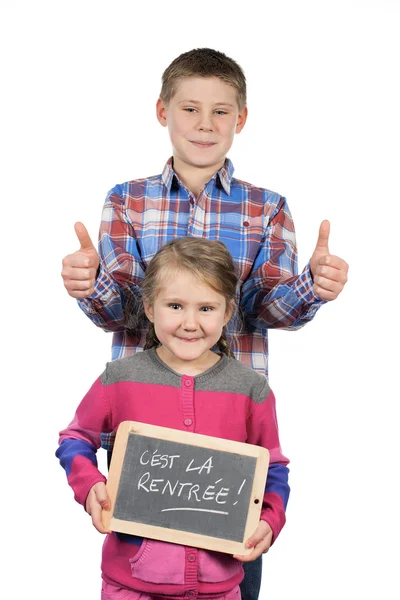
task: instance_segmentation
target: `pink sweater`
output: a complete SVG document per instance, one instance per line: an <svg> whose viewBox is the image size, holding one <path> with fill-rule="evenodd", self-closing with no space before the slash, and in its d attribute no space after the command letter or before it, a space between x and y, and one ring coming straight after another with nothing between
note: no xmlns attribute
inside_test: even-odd
<svg viewBox="0 0 400 600"><path fill-rule="evenodd" d="M100 433L116 431L121 421L132 420L259 445L270 451L270 463L261 516L272 528L274 542L285 522L285 509L289 493L287 459L281 452L275 408L275 398L265 377L237 361L223 356L214 367L195 377L177 374L161 361L153 349L108 364L101 377L97 379L80 404L70 425L60 433L60 445L56 453L66 472L77 501L84 506L89 489L96 483L107 479L97 470L96 451L101 446ZM107 536L103 546L102 577L107 582L121 587L172 598L193 597L211 597L226 593L238 584L244 575L241 563L228 555L169 543L113 533Z"/></svg>

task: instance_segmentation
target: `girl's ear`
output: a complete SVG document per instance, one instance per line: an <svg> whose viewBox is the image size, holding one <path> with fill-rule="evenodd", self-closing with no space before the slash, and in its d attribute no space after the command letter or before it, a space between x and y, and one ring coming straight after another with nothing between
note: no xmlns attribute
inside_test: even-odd
<svg viewBox="0 0 400 600"><path fill-rule="evenodd" d="M146 316L150 322L153 322L153 308L151 304L149 303L147 299L143 299L143 303L144 309Z"/></svg>
<svg viewBox="0 0 400 600"><path fill-rule="evenodd" d="M224 322L224 326L228 323L232 316L234 308L234 302L232 302L228 304L225 314Z"/></svg>

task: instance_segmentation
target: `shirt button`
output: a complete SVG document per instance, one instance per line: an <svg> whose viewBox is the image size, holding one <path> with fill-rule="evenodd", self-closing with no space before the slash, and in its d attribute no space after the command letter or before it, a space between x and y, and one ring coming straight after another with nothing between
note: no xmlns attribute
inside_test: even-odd
<svg viewBox="0 0 400 600"><path fill-rule="evenodd" d="M244 221L243 224L246 228L247 227L249 226L249 222L248 221Z"/></svg>
<svg viewBox="0 0 400 600"><path fill-rule="evenodd" d="M190 204L193 205L194 203L194 201L191 197L190 202Z"/></svg>
<svg viewBox="0 0 400 600"><path fill-rule="evenodd" d="M184 384L186 387L190 387L192 384L193 383L189 380L185 380Z"/></svg>
<svg viewBox="0 0 400 600"><path fill-rule="evenodd" d="M193 562L197 559L196 558L195 554L191 553L188 556L188 560L189 562Z"/></svg>
<svg viewBox="0 0 400 600"><path fill-rule="evenodd" d="M192 425L192 421L193 423L192 419L185 419L184 422L185 425L188 426Z"/></svg>

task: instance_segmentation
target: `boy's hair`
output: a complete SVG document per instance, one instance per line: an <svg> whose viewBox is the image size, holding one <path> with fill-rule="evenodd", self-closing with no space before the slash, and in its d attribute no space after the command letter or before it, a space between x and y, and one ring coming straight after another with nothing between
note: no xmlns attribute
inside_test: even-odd
<svg viewBox="0 0 400 600"><path fill-rule="evenodd" d="M194 49L180 55L167 67L162 76L162 85L160 97L167 105L176 92L177 85L182 78L189 77L216 77L235 88L237 93L239 108L241 111L246 105L246 79L243 71L237 62L227 56L223 53L209 48Z"/></svg>
<svg viewBox="0 0 400 600"><path fill-rule="evenodd" d="M225 298L227 307L234 307L238 281L235 264L231 255L224 244L220 241L191 237L182 237L169 242L160 249L150 262L146 272L142 290L143 296L149 304L153 304L156 298L164 276L180 272L187 272L194 276L220 294ZM230 356L234 357L227 342L225 327L217 344L220 351ZM155 334L154 327L150 323L145 349L158 346L159 342Z"/></svg>

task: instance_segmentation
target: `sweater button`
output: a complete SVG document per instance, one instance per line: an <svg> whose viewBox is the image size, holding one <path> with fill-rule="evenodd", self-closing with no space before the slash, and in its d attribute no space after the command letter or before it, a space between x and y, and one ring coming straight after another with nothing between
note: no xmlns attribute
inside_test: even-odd
<svg viewBox="0 0 400 600"><path fill-rule="evenodd" d="M193 383L189 380L185 380L184 384L185 384L186 387L190 387L192 384Z"/></svg>
<svg viewBox="0 0 400 600"><path fill-rule="evenodd" d="M191 590L188 591L188 596L190 597L194 597L196 595L195 591Z"/></svg>
<svg viewBox="0 0 400 600"><path fill-rule="evenodd" d="M196 558L195 554L191 553L188 556L188 560L189 562L193 562L197 559Z"/></svg>
<svg viewBox="0 0 400 600"><path fill-rule="evenodd" d="M189 419L185 419L184 422L185 426L189 426L192 425L193 422L192 419L188 418Z"/></svg>

